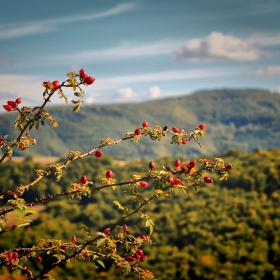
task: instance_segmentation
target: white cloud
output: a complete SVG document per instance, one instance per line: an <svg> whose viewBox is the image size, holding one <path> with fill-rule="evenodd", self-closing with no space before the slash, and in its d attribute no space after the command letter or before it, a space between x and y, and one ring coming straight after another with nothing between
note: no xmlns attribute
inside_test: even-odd
<svg viewBox="0 0 280 280"><path fill-rule="evenodd" d="M247 40L250 44L260 46L267 46L280 45L280 33L273 34L261 33L259 34L255 34L253 35Z"/></svg>
<svg viewBox="0 0 280 280"><path fill-rule="evenodd" d="M146 100L159 98L163 96L163 94L161 90L158 86L152 86L154 87L150 87L147 91L136 91L130 87L126 87L120 88L114 93L109 94L108 92L101 93L96 91L86 94L90 97L87 97L87 103L111 103L118 102L116 103L129 102L137 102L144 101ZM165 95L171 95L171 93L167 94L166 92Z"/></svg>
<svg viewBox="0 0 280 280"><path fill-rule="evenodd" d="M149 88L148 93L148 97L153 99L156 98L160 97L161 93L161 89L157 86L156 86Z"/></svg>
<svg viewBox="0 0 280 280"><path fill-rule="evenodd" d="M69 63L69 61L78 61L79 63L92 61L109 60L114 60L130 58L141 57L145 56L147 57L151 56L167 54L171 54L174 49L180 44L182 43L182 40L162 40L159 41L143 44L132 42L123 42L119 45L114 47L91 50L87 51L85 50L73 53L64 54L60 54L56 56L45 57L46 61L58 61L61 63Z"/></svg>
<svg viewBox="0 0 280 280"><path fill-rule="evenodd" d="M176 70L170 71L154 72L142 74L134 75L120 76L101 78L96 77L95 86L96 90L101 91L117 88L129 86L135 83L148 82L167 81L171 80L192 79L207 78L214 77L225 76L237 74L241 71L236 70L232 70L218 69L212 68L210 69L186 70Z"/></svg>
<svg viewBox="0 0 280 280"><path fill-rule="evenodd" d="M39 76L18 75L0 75L1 92L4 92L8 94L15 94L19 96L22 95L28 96L30 93L34 92L34 93L41 89L42 92L42 81Z"/></svg>
<svg viewBox="0 0 280 280"><path fill-rule="evenodd" d="M117 92L117 97L118 97L123 100L128 100L133 99L138 97L138 93L136 93L136 92L131 89L133 88L128 87L126 88L120 88Z"/></svg>
<svg viewBox="0 0 280 280"><path fill-rule="evenodd" d="M280 77L280 66L269 66L265 69L263 69L261 68L251 74L258 76L273 77Z"/></svg>
<svg viewBox="0 0 280 280"><path fill-rule="evenodd" d="M233 36L227 36L221 33L217 32L212 32L209 36L203 39L193 39L187 42L173 53L172 57L174 60L189 61L198 61L221 60L225 60L250 61L258 59L262 53L261 51L253 47L247 42Z"/></svg>
<svg viewBox="0 0 280 280"><path fill-rule="evenodd" d="M136 3L122 3L124 4L119 4L112 8L108 10L103 12L90 14L86 15L70 15L66 17L54 18L53 19L41 20L29 22L17 24L0 24L0 40L12 38L25 36L31 34L46 32L48 32L56 30L56 25L73 22L84 21L112 16L126 12L136 7Z"/></svg>

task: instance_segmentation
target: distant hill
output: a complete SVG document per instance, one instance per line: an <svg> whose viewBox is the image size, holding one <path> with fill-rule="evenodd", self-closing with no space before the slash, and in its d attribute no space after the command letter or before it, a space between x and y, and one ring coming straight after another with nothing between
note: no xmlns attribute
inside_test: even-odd
<svg viewBox="0 0 280 280"><path fill-rule="evenodd" d="M195 156L205 154L221 153L231 148L235 148L245 152L251 151L257 147L264 149L273 148L280 148L280 95L271 93L267 91L251 89L241 90L224 89L223 90L200 91L191 95L147 102L129 104L93 105L84 107L78 113L73 114L70 106L50 107L49 112L55 117L59 124L58 128L54 130L47 123L44 129L37 131L32 131L32 136L36 138L38 144L25 151L24 155L47 156L65 156L69 150L80 150L86 152L92 147L97 146L102 138L109 137L116 140L122 137L129 131L133 131L146 120L152 128L156 123L162 127L166 125L170 127L175 126L190 131L201 123L206 123L206 138L201 139L202 149L194 143L178 146L170 145L170 139L158 144L147 138L143 138L139 144L132 143L127 141L113 147L104 148L104 152L119 159L126 158L130 159L139 157L154 158L170 155ZM17 130L11 131L16 113L6 113L0 115L0 136L9 134L11 138L17 135ZM23 155L17 151L16 155Z"/></svg>

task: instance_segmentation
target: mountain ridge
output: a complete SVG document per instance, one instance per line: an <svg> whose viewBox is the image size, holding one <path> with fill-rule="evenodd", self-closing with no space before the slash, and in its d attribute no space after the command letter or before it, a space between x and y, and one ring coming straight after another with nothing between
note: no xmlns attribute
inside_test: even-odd
<svg viewBox="0 0 280 280"><path fill-rule="evenodd" d="M154 143L145 137L137 144L128 141L124 144L104 148L104 152L118 158L130 159L140 157L152 158L170 155L178 155L195 156L205 154L220 153L231 148L236 148L244 152L251 151L257 147L264 149L280 147L279 139L280 133L280 95L257 89L247 89L241 90L230 89L202 90L189 95L143 102L144 103L129 103L98 105L91 105L83 107L80 112L73 114L70 106L55 106L47 108L59 123L59 127L54 130L48 125L38 131L32 131L31 135L37 139L37 145L29 148L24 155L45 156L65 156L69 150L80 150L85 152L98 145L101 139L108 137L116 140L121 138L129 131L133 132L144 121L148 121L150 128L157 124L163 127L167 124L170 128L176 126L190 132L201 123L206 123L206 137L200 140L204 148L200 149L194 142L179 146L169 145L171 139L167 139L162 143ZM9 134L12 140L18 135L16 131L8 131L13 125L15 114L1 114L0 123L0 135ZM15 156L24 154L16 151Z"/></svg>

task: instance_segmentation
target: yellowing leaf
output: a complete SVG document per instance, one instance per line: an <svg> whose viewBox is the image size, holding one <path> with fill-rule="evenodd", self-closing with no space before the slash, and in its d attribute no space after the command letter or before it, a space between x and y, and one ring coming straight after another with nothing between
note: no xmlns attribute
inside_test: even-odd
<svg viewBox="0 0 280 280"><path fill-rule="evenodd" d="M54 122L53 126L53 130L54 129L58 127L58 123L56 122Z"/></svg>
<svg viewBox="0 0 280 280"><path fill-rule="evenodd" d="M98 240L97 244L97 248L101 246L105 243L105 238L102 238Z"/></svg>
<svg viewBox="0 0 280 280"><path fill-rule="evenodd" d="M105 264L100 260L97 260L95 261L99 264L104 268L105 268Z"/></svg>
<svg viewBox="0 0 280 280"><path fill-rule="evenodd" d="M156 192L156 196L160 196L161 195L165 193L163 192L165 191L158 189L154 192Z"/></svg>
<svg viewBox="0 0 280 280"><path fill-rule="evenodd" d="M76 105L73 109L73 112L76 113L80 110L80 105Z"/></svg>
<svg viewBox="0 0 280 280"><path fill-rule="evenodd" d="M200 130L200 133L203 138L205 135L205 131L204 130Z"/></svg>

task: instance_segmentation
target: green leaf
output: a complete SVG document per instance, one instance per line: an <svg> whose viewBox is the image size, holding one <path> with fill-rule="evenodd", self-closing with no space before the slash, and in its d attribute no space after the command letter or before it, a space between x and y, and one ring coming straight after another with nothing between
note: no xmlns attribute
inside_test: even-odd
<svg viewBox="0 0 280 280"><path fill-rule="evenodd" d="M96 262L102 266L104 269L105 267L104 263L100 260L96 260Z"/></svg>
<svg viewBox="0 0 280 280"><path fill-rule="evenodd" d="M76 113L80 110L80 105L76 105L73 109L73 112Z"/></svg>
<svg viewBox="0 0 280 280"><path fill-rule="evenodd" d="M23 224L17 225L17 229L19 227L27 226L31 224L29 223L25 223Z"/></svg>
<svg viewBox="0 0 280 280"><path fill-rule="evenodd" d="M74 95L78 97L82 97L82 94L79 92L74 92Z"/></svg>
<svg viewBox="0 0 280 280"><path fill-rule="evenodd" d="M34 221L30 219L29 219L24 219L23 222L26 223L30 223Z"/></svg>
<svg viewBox="0 0 280 280"><path fill-rule="evenodd" d="M24 214L26 212L23 210L19 209L15 209L13 212L21 214Z"/></svg>
<svg viewBox="0 0 280 280"><path fill-rule="evenodd" d="M25 212L25 216L27 216L33 214L37 214L37 211L32 209L26 209Z"/></svg>
<svg viewBox="0 0 280 280"><path fill-rule="evenodd" d="M97 248L98 248L104 244L105 242L105 238L102 238L98 240L97 244Z"/></svg>

